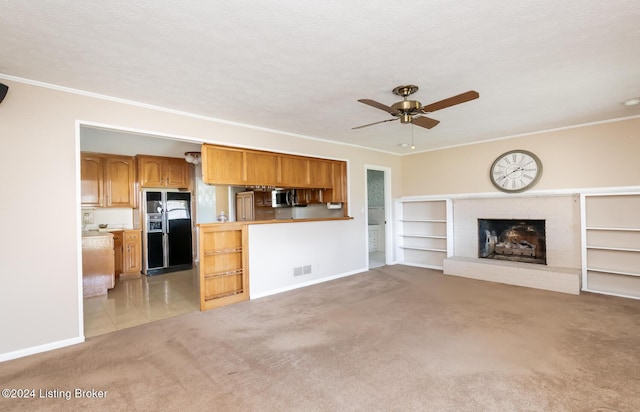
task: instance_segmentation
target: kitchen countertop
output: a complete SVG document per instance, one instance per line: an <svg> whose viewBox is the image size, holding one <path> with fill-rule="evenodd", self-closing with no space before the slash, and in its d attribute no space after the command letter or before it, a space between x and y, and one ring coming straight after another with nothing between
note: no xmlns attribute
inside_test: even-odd
<svg viewBox="0 0 640 412"><path fill-rule="evenodd" d="M108 232L102 232L95 230L91 231L84 231L82 232L82 236L83 238L94 237L112 237L113 235L112 233Z"/></svg>

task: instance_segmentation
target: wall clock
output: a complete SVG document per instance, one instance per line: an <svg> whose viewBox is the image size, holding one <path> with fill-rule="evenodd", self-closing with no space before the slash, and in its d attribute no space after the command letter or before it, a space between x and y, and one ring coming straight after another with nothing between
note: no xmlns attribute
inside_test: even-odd
<svg viewBox="0 0 640 412"><path fill-rule="evenodd" d="M539 158L534 154L525 150L513 150L502 154L492 164L490 171L490 177L491 181L495 187L502 191L510 193L516 193L524 191L534 186L538 181L542 172L542 164Z"/></svg>

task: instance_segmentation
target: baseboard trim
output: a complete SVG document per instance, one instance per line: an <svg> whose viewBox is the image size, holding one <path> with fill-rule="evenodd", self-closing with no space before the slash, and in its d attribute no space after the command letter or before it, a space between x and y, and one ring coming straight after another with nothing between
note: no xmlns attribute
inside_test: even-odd
<svg viewBox="0 0 640 412"><path fill-rule="evenodd" d="M0 354L0 362L3 362L15 359L32 355L57 349L85 342L85 338L83 337L78 337L49 343L47 344L35 346L29 348L21 349L16 351Z"/></svg>
<svg viewBox="0 0 640 412"><path fill-rule="evenodd" d="M250 295L250 300L253 300L289 291L333 280L357 274L365 272L370 269L364 268L352 271L318 279L316 279L305 282L287 286L260 293Z"/></svg>

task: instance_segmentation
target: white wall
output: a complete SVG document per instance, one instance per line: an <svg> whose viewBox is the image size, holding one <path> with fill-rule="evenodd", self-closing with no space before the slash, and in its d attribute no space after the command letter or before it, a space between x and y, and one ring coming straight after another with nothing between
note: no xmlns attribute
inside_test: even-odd
<svg viewBox="0 0 640 412"><path fill-rule="evenodd" d="M83 341L81 298L79 168L79 124L103 126L200 142L207 142L343 160L348 160L350 213L355 219L335 225L313 227L314 232L303 236L281 236L277 256L293 253L314 257L319 262L334 262L323 266L317 273L327 278L366 269L366 254L365 183L364 164L372 164L395 169L393 188L400 188L400 157L359 148L215 121L211 119L116 101L27 83L8 76L1 76L11 89L0 107L0 151L5 155L0 163L0 172L5 178L3 192L12 196L3 196L0 205L0 224L5 235L0 250L0 274L3 286L0 290L0 318L3 337L0 341L0 361ZM256 238L250 241L250 253L256 253L259 262L266 261L263 249L272 250L273 230L278 237L279 229L265 227L253 231ZM289 266L282 261L271 267L276 277ZM254 265L257 280L268 277L268 273ZM298 232L303 228L290 228L280 230ZM270 288L277 288L286 283L279 281ZM41 215L43 220L37 221L32 218ZM277 225L294 226L299 223Z"/></svg>

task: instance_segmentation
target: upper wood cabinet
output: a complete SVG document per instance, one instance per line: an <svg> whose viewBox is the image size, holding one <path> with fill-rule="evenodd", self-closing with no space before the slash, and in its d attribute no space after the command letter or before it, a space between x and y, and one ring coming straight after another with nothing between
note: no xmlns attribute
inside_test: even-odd
<svg viewBox="0 0 640 412"><path fill-rule="evenodd" d="M85 153L81 153L81 203L85 206L104 206L104 157L99 155Z"/></svg>
<svg viewBox="0 0 640 412"><path fill-rule="evenodd" d="M267 152L245 151L243 160L244 168L244 184L251 185L273 186L278 177L279 156L276 154Z"/></svg>
<svg viewBox="0 0 640 412"><path fill-rule="evenodd" d="M230 185L239 184L243 184L244 154L243 150L202 144L202 164L203 182L210 184L226 184Z"/></svg>
<svg viewBox="0 0 640 412"><path fill-rule="evenodd" d="M135 182L135 166L133 157L115 156L107 156L105 159L105 186L106 200L105 205L108 207L136 207Z"/></svg>
<svg viewBox="0 0 640 412"><path fill-rule="evenodd" d="M309 187L309 162L308 158L295 156L280 155L280 169L278 185L286 187L298 188L305 187Z"/></svg>
<svg viewBox="0 0 640 412"><path fill-rule="evenodd" d="M336 194L345 192L346 182L345 163L331 160L261 151L203 144L202 149L203 181L209 184L221 184L241 186L260 186L281 187L305 189L333 189L336 184L341 185L337 189L335 198L341 198L345 196Z"/></svg>
<svg viewBox="0 0 640 412"><path fill-rule="evenodd" d="M190 182L189 164L182 158L163 157L155 156L137 155L139 183L141 188L189 188Z"/></svg>
<svg viewBox="0 0 640 412"><path fill-rule="evenodd" d="M346 162L342 161L334 161L332 164L332 184L331 189L324 191L323 201L328 202L332 202L343 203L347 202L347 179Z"/></svg>
<svg viewBox="0 0 640 412"><path fill-rule="evenodd" d="M327 160L309 158L308 165L310 180L310 187L316 188L320 188L324 189L333 187L332 176L332 165L336 162Z"/></svg>
<svg viewBox="0 0 640 412"><path fill-rule="evenodd" d="M135 176L134 157L94 153L81 153L81 202L83 206L108 207L136 207Z"/></svg>

